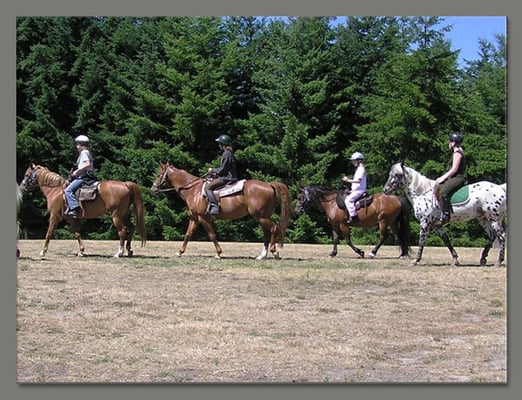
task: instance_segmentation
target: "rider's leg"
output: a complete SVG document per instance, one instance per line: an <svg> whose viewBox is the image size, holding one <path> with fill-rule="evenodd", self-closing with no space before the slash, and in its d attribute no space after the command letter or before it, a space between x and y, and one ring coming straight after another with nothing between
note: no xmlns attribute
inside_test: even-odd
<svg viewBox="0 0 522 400"><path fill-rule="evenodd" d="M82 179L75 179L66 187L65 191L65 195L69 209L66 215L77 217L79 209L79 204L74 193L83 183Z"/></svg>
<svg viewBox="0 0 522 400"><path fill-rule="evenodd" d="M219 205L214 193L214 189L215 189L223 185L223 182L218 178L208 183L205 189L206 195L209 202L210 203L209 212L210 215L215 215L219 214Z"/></svg>

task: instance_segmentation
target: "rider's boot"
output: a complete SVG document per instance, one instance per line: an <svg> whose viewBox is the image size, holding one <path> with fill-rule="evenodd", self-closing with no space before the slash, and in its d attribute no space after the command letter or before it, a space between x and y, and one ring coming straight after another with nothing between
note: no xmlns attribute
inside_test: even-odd
<svg viewBox="0 0 522 400"><path fill-rule="evenodd" d="M445 195L441 197L441 213L439 219L436 223L437 226L442 226L448 222L449 222L450 218L450 205L449 196Z"/></svg>
<svg viewBox="0 0 522 400"><path fill-rule="evenodd" d="M211 215L215 215L219 214L219 206L214 193L213 190L206 190L206 194L209 202L208 214Z"/></svg>

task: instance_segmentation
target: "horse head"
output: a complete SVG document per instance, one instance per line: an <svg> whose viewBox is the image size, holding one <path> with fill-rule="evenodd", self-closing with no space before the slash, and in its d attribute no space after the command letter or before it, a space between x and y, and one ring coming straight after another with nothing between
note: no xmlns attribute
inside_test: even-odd
<svg viewBox="0 0 522 400"><path fill-rule="evenodd" d="M314 201L313 190L308 186L301 186L297 197L297 201L294 212L294 218L306 212L312 205Z"/></svg>
<svg viewBox="0 0 522 400"><path fill-rule="evenodd" d="M159 164L159 171L154 181L150 190L151 194L155 195L159 195L160 193L170 189L173 187L170 183L168 178L169 164L161 162Z"/></svg>
<svg viewBox="0 0 522 400"><path fill-rule="evenodd" d="M25 172L22 181L19 186L20 192L24 193L34 189L38 186L38 170L42 168L41 166L38 166L33 163L32 162Z"/></svg>
<svg viewBox="0 0 522 400"><path fill-rule="evenodd" d="M406 170L403 163L401 162L393 165L390 169L389 175L387 180L383 188L383 192L386 194L390 194L401 188L404 188L406 185Z"/></svg>

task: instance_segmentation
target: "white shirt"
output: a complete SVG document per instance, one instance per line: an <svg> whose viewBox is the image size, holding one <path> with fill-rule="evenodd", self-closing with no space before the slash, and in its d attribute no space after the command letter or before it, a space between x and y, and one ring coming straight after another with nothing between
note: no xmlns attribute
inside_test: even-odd
<svg viewBox="0 0 522 400"><path fill-rule="evenodd" d="M364 165L360 164L359 164L354 174L353 180L360 180L360 182L353 182L351 185L351 190L354 191L358 191L362 190L363 191L367 189L367 185L366 172Z"/></svg>
<svg viewBox="0 0 522 400"><path fill-rule="evenodd" d="M82 169L87 164L90 162L90 166L86 171L82 171L79 175L82 176L86 174L88 172L92 172L94 169L93 161L91 157L90 153L88 149L82 149L80 153L77 161L77 165L78 165L77 169Z"/></svg>

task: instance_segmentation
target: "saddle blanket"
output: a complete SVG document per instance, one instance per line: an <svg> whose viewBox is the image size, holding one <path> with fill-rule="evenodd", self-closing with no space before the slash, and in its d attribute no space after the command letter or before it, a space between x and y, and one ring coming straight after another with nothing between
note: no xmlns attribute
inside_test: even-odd
<svg viewBox="0 0 522 400"><path fill-rule="evenodd" d="M216 197L224 197L235 193L240 192L243 190L244 184L246 181L246 179L242 179L235 182L229 185L226 185L215 190L214 191ZM205 198L206 196L205 189L206 185L206 183L203 187L202 193Z"/></svg>
<svg viewBox="0 0 522 400"><path fill-rule="evenodd" d="M464 185L464 186L458 189L451 197L451 204L454 205L459 205L465 203L469 200L469 185Z"/></svg>

